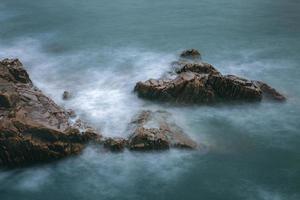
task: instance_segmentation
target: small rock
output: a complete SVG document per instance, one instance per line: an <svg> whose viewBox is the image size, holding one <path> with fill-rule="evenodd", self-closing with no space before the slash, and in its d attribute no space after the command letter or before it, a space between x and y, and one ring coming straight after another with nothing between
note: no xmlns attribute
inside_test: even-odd
<svg viewBox="0 0 300 200"><path fill-rule="evenodd" d="M278 91L267 84L263 82L259 81L256 81L256 82L263 92L264 95L268 98L270 98L274 100L281 101L285 101L286 99L286 97L280 93Z"/></svg>
<svg viewBox="0 0 300 200"><path fill-rule="evenodd" d="M63 100L69 100L72 96L70 92L68 91L64 91L62 96Z"/></svg>
<svg viewBox="0 0 300 200"><path fill-rule="evenodd" d="M195 49L189 49L184 51L180 54L181 59L182 58L193 59L201 59L201 55L199 51Z"/></svg>
<svg viewBox="0 0 300 200"><path fill-rule="evenodd" d="M131 124L133 127L133 132L129 139L129 148L132 150L163 150L171 148L178 148L195 149L199 145L191 139L174 123L168 121L170 118L170 114L166 112L158 111L154 112L148 111L142 111L136 119L133 120Z"/></svg>

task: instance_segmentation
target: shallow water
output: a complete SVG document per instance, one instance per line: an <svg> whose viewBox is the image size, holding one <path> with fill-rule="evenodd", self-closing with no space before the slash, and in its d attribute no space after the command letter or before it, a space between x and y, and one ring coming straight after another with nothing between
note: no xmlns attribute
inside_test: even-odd
<svg viewBox="0 0 300 200"><path fill-rule="evenodd" d="M120 154L111 154L90 146L81 156L64 160L60 162L31 168L0 172L0 199L181 199L233 200L238 199L286 200L300 199L300 86L299 54L300 48L300 2L296 0L230 0L222 2L215 0L188 0L184 1L148 0L117 0L113 1L103 0L75 1L65 0L0 0L0 58L17 57L21 59L35 84L62 106L75 109L79 116L101 130L105 136L127 136L126 127L132 116L141 109L166 110L173 114L174 120L195 140L206 145L209 150L190 152L173 150L164 152L140 153L125 152ZM231 73L267 82L288 96L287 103L278 103L265 101L261 103L207 106L191 106L177 107L140 100L131 92L137 81L158 77L169 70L169 63L177 59L178 54L181 50L192 47L202 50L204 60L215 65L222 73ZM60 99L64 89L74 93L74 98L66 103Z"/></svg>

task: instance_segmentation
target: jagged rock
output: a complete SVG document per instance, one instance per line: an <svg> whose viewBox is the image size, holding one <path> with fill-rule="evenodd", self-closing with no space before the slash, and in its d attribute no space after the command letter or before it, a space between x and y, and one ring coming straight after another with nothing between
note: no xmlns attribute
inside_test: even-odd
<svg viewBox="0 0 300 200"><path fill-rule="evenodd" d="M195 49L189 49L184 51L180 54L181 59L182 58L195 59L201 59L201 55L199 51Z"/></svg>
<svg viewBox="0 0 300 200"><path fill-rule="evenodd" d="M7 67L0 67L0 82L5 81L13 83L19 83L28 84L32 85L32 83L27 72L22 66L23 66L21 62L17 59L5 59L1 61L1 65L5 66Z"/></svg>
<svg viewBox="0 0 300 200"><path fill-rule="evenodd" d="M64 91L62 96L63 100L69 100L72 96L70 92L68 91Z"/></svg>
<svg viewBox="0 0 300 200"><path fill-rule="evenodd" d="M285 97L267 84L260 81L249 80L233 75L223 75L214 67L208 63L198 62L191 63L186 61L180 61L176 62L173 62L172 65L177 74L175 78L170 78L150 79L144 82L138 82L133 90L137 93L139 97L154 100L182 103L213 103L223 101L241 100L248 101L259 101L264 98L270 98L281 101L285 100Z"/></svg>
<svg viewBox="0 0 300 200"><path fill-rule="evenodd" d="M95 140L98 136L81 132L77 129L72 129L69 123L69 116L66 111L57 105L34 86L22 64L18 59L6 59L0 62L0 167L13 167L43 162L47 162L68 156L80 153L84 146L87 142Z"/></svg>
<svg viewBox="0 0 300 200"><path fill-rule="evenodd" d="M127 145L128 141L126 139L122 138L115 137L113 138L106 138L103 143L105 148L106 148L112 151L123 151Z"/></svg>
<svg viewBox="0 0 300 200"><path fill-rule="evenodd" d="M213 89L217 97L221 100L243 100L247 101L258 100L258 101L262 99L262 91L260 87L256 84L255 85L255 81L251 81L243 78L232 75L228 75L224 76L210 76L209 79L209 83Z"/></svg>
<svg viewBox="0 0 300 200"><path fill-rule="evenodd" d="M262 91L264 93L262 94L269 98L279 101L285 101L286 99L286 97L278 92L278 91L267 84L263 82L259 81L256 81L256 82Z"/></svg>
<svg viewBox="0 0 300 200"><path fill-rule="evenodd" d="M169 121L170 115L169 113L159 111L155 112L147 111L142 111L136 119L131 122L132 128L134 130L132 135L129 138L129 142L128 142L130 150L162 150L172 148L180 148L193 149L197 148L197 143L191 139L175 124Z"/></svg>
<svg viewBox="0 0 300 200"><path fill-rule="evenodd" d="M215 101L215 94L211 86L207 84L208 80L208 75L202 75L190 72L185 72L179 74L175 79L171 79L157 80L151 79L145 82L139 82L136 84L135 91L137 92L139 97L155 100L168 101L182 103L199 103L204 102L209 103Z"/></svg>

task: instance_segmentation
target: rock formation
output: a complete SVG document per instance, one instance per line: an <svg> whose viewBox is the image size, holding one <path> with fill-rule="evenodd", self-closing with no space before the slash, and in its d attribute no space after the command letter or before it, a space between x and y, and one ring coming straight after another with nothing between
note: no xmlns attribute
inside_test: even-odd
<svg viewBox="0 0 300 200"><path fill-rule="evenodd" d="M191 139L174 123L169 121L170 115L166 112L159 111L155 112L147 111L143 111L136 119L132 121L131 126L133 126L133 134L129 138L128 145L131 150L160 150L172 148L178 148L193 149L197 148L197 143Z"/></svg>
<svg viewBox="0 0 300 200"><path fill-rule="evenodd" d="M0 62L0 167L6 166L12 167L37 163L46 162L59 159L71 155L77 154L81 152L86 142L98 140L101 136L95 132L87 131L80 132L77 128L73 128L69 122L69 113L57 105L34 86L22 64L18 59L5 59Z"/></svg>
<svg viewBox="0 0 300 200"><path fill-rule="evenodd" d="M235 100L252 101L259 101L265 98L281 101L285 100L286 98L269 85L260 81L249 80L233 75L223 75L213 66L207 63L197 61L197 62L178 61L173 63L173 66L176 73L176 77L172 78L150 79L144 82L138 82L135 87L134 91L137 92L138 96L146 99L182 103L194 103L198 104L205 103L214 103L222 101L231 101Z"/></svg>

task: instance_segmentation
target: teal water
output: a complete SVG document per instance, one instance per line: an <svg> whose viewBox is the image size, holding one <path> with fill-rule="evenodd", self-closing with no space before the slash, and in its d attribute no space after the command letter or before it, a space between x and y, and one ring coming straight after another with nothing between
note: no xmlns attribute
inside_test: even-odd
<svg viewBox="0 0 300 200"><path fill-rule="evenodd" d="M76 110L80 117L102 130L103 134L109 136L127 136L126 127L132 116L141 109L163 109L172 113L176 122L196 141L207 146L207 150L190 152L173 150L164 152L140 153L126 152L119 154L113 154L90 147L80 156L64 160L60 162L31 168L6 171L0 171L0 200L72 199L177 199L234 200L238 199L255 200L300 200L300 55L300 0L229 0L225 1L211 0L151 0L89 0L85 1L57 0L0 0L0 58L9 57L17 57L22 60L35 84L62 106ZM190 47L202 50L204 60L214 65L224 73L232 73L253 79L262 80L274 86L288 97L287 103L264 102L252 104L177 107L142 101L132 93L132 89L137 81L158 77L169 69L169 63L177 58L179 51ZM74 98L66 103L61 100L61 95L64 90L70 90L75 94Z"/></svg>

